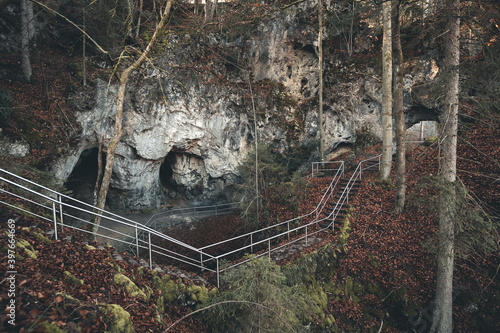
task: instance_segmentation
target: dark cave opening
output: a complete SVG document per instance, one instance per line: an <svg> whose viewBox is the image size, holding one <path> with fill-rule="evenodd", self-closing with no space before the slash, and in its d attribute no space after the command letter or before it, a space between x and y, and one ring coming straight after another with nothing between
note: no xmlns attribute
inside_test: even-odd
<svg viewBox="0 0 500 333"><path fill-rule="evenodd" d="M94 190L98 174L98 148L94 147L83 151L80 155L79 159L65 183L65 186L67 190L71 191L73 197L88 203L93 203ZM105 153L102 153L102 160L103 168L106 157Z"/></svg>
<svg viewBox="0 0 500 333"><path fill-rule="evenodd" d="M159 174L161 184L164 188L169 189L171 188L175 185L172 180L173 172L170 162L171 162L172 152L170 152L165 158L160 167Z"/></svg>

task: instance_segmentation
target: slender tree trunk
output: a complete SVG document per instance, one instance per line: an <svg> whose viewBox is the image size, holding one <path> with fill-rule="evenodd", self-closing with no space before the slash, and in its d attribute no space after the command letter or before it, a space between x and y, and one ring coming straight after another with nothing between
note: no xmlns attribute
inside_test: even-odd
<svg viewBox="0 0 500 333"><path fill-rule="evenodd" d="M212 11L211 10L213 4L212 3L210 0L206 0L205 3L205 22L210 22L212 18L211 15L210 17Z"/></svg>
<svg viewBox="0 0 500 333"><path fill-rule="evenodd" d="M122 133L123 109L124 100L125 100L126 85L131 74L135 70L146 60L151 50L155 43L159 33L164 26L169 15L173 0L167 0L166 6L160 21L156 28L154 33L145 50L135 62L124 70L121 74L116 99L116 109L115 124L113 136L107 148L106 157L106 161L104 169L103 178L100 188L97 200L97 206L98 210L104 209L111 179L116 149L121 139ZM99 227L100 223L100 216L97 216L94 222L95 224L92 231L95 235Z"/></svg>
<svg viewBox="0 0 500 333"><path fill-rule="evenodd" d="M217 8L217 4L218 6L217 0L213 0L211 9L209 19L211 22L215 16L215 15Z"/></svg>
<svg viewBox="0 0 500 333"><path fill-rule="evenodd" d="M353 27L354 23L355 7L355 1L353 1L352 4L352 15L350 24L350 28L348 42L348 52L349 56L352 56L353 52Z"/></svg>
<svg viewBox="0 0 500 333"><path fill-rule="evenodd" d="M137 39L139 37L140 33L141 20L143 8L143 0L139 0L138 18L137 19L136 33L135 34Z"/></svg>
<svg viewBox="0 0 500 333"><path fill-rule="evenodd" d="M323 60L322 37L323 24L322 5L322 0L318 0L318 20L319 24L318 39L318 64L319 86L319 119L318 123L319 128L320 144L320 161L324 161L324 140L323 117Z"/></svg>
<svg viewBox="0 0 500 333"><path fill-rule="evenodd" d="M401 213L404 209L405 201L406 184L405 179L406 168L405 164L406 154L406 128L404 118L403 93L403 73L402 69L403 57L400 34L400 22L401 24L400 10L401 0L394 1L392 18L394 23L393 50L394 57L393 68L393 113L395 117L396 131L396 196L395 209L397 213Z"/></svg>
<svg viewBox="0 0 500 333"><path fill-rule="evenodd" d="M31 21L33 17L32 12L32 2L28 0L21 0L21 67L24 78L27 82L31 82L32 70L30 59L30 47L29 49L30 35L32 34Z"/></svg>
<svg viewBox="0 0 500 333"><path fill-rule="evenodd" d="M392 165L392 150L393 144L392 121L392 42L391 19L391 5L392 1L385 1L383 4L383 39L382 62L383 66L382 85L383 103L382 118L383 143L381 167L381 178L388 180L389 178Z"/></svg>
<svg viewBox="0 0 500 333"><path fill-rule="evenodd" d="M439 246L437 262L437 279L435 303L431 332L447 333L453 331L452 318L452 295L454 260L454 220L456 207L454 183L456 179L457 139L459 90L459 70L460 4L460 0L446 0L445 9L448 14L446 28L447 32L445 43L445 69L447 75L446 89L443 114L440 120L441 126L440 140L441 144L441 186L439 202Z"/></svg>
<svg viewBox="0 0 500 333"><path fill-rule="evenodd" d="M252 79L249 75L249 86L251 97L252 103L252 107L254 119L255 153L255 180L256 202L256 225L259 225L260 221L260 206L259 177L259 171L258 138L258 133L257 120L256 109L254 101L252 86Z"/></svg>
<svg viewBox="0 0 500 333"><path fill-rule="evenodd" d="M200 14L199 13L199 4L200 0L195 0L194 13L196 15Z"/></svg>
<svg viewBox="0 0 500 333"><path fill-rule="evenodd" d="M82 51L82 70L83 86L86 87L86 41L86 37L85 33L83 34ZM86 27L86 14L85 3L83 6L83 28L82 26L83 31L85 31Z"/></svg>

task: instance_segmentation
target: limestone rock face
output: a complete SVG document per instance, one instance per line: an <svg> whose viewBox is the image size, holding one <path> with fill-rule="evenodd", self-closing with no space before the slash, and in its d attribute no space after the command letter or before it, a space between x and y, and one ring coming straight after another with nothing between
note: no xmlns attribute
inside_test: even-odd
<svg viewBox="0 0 500 333"><path fill-rule="evenodd" d="M306 2L296 8L261 21L251 37L227 39L223 36L211 35L196 39L187 34L182 36L170 36L168 46L156 58L154 67L146 64L129 79L124 111L123 136L117 150L108 202L111 208L130 211L148 208L157 208L179 198L191 200L203 200L225 195L228 187L239 179L238 168L254 147L256 131L259 142L272 144L281 149L291 148L319 140L317 105L318 78L317 33L301 16L314 9L315 4ZM368 64L356 64L345 56L327 55L325 61L324 117L325 139L324 146L329 153L342 143L354 144L358 132L367 129L375 135L381 137L381 90L380 73ZM104 148L112 136L114 123L116 86L98 80L94 91L70 96L70 105L78 111L78 120L82 128L78 146L54 167L55 176L62 182L68 178L81 158L82 152L98 147L102 141ZM417 122L436 107L424 92L417 98L413 97L412 86L432 81L439 75L439 67L430 59L407 63L405 81L405 104L419 116L408 116L408 123Z"/></svg>
<svg viewBox="0 0 500 333"><path fill-rule="evenodd" d="M0 156L11 156L22 157L27 156L30 152L30 146L28 143L21 140L19 141L13 141L7 138L0 136Z"/></svg>

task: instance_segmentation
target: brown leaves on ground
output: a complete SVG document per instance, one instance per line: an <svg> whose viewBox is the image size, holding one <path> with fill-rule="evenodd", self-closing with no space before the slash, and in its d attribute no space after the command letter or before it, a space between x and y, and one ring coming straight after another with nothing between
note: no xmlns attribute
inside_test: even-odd
<svg viewBox="0 0 500 333"><path fill-rule="evenodd" d="M162 321L161 325L156 319L157 315L155 304L162 293L152 284L153 276L147 268L142 273L138 270L139 266L114 260L111 254L115 250L111 246L100 249L90 249L83 243L85 235L59 231L59 239L73 235L72 242L66 240L53 240L49 243L42 241L36 234L44 235L46 230L51 230L51 224L47 222L40 222L31 218L21 217L16 224L16 240L25 240L32 245L37 254L37 259L28 258L24 250L18 247L16 253L24 257L16 259L16 269L18 273L16 277L17 288L16 293L16 325L14 331L21 329L39 331L41 322L48 321L70 332L75 331L75 325L79 325L82 332L102 332L106 330L106 323L100 310L98 304L118 304L129 313L136 332L162 331L166 327L188 313L190 309L173 305L165 305L165 313L161 315ZM151 288L153 292L149 301L130 296L123 287L116 284L113 279L119 270L142 289ZM200 322L195 319L186 319L176 326L179 332L205 332L206 330ZM2 310L0 323L1 331L8 331L12 328L4 311L9 301L5 292L0 297L0 306ZM7 246L7 236L3 231L0 235L0 248ZM2 221L12 217L12 213L4 211L0 214ZM84 283L72 282L67 277L68 273L76 279L80 279ZM128 253L120 253L122 257L127 257Z"/></svg>

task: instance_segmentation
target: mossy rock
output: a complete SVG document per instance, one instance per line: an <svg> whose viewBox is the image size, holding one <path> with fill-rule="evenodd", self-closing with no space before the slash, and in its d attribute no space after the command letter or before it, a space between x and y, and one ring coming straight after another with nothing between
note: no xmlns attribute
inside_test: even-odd
<svg viewBox="0 0 500 333"><path fill-rule="evenodd" d="M80 304L80 301L69 294L62 292L58 292L54 295L63 297L67 303L76 304Z"/></svg>
<svg viewBox="0 0 500 333"><path fill-rule="evenodd" d="M129 333L134 332L133 324L130 318L130 314L126 311L119 305L115 304L98 304L99 310L101 311L103 320L106 323L107 329L105 332L110 333Z"/></svg>
<svg viewBox="0 0 500 333"><path fill-rule="evenodd" d="M171 303L177 300L179 296L181 290L185 289L185 286L179 286L183 283L176 283L167 276L160 277L156 276L154 277L153 282L157 289L159 289L165 299L165 302Z"/></svg>
<svg viewBox="0 0 500 333"><path fill-rule="evenodd" d="M114 277L114 281L116 284L125 288L127 292L131 297L138 298L142 298L145 300L149 299L148 298L144 292L133 282L126 276L120 273L116 273Z"/></svg>
<svg viewBox="0 0 500 333"><path fill-rule="evenodd" d="M164 301L164 297L162 296L161 296L156 300L155 305L156 303L156 308L157 312L161 315L163 315L165 311Z"/></svg>
<svg viewBox="0 0 500 333"><path fill-rule="evenodd" d="M77 286L79 285L83 285L85 280L79 279L74 276L68 271L64 271L65 279L70 283Z"/></svg>
<svg viewBox="0 0 500 333"><path fill-rule="evenodd" d="M368 255L368 257L370 265L376 269L380 266L381 262L372 254Z"/></svg>
<svg viewBox="0 0 500 333"><path fill-rule="evenodd" d="M335 318L330 314L328 314L321 323L320 325L323 329L328 328L329 330L327 331L332 332L338 332L338 326L337 326Z"/></svg>
<svg viewBox="0 0 500 333"><path fill-rule="evenodd" d="M50 244L53 242L50 239L41 233L39 232L33 231L32 233L35 237L41 241L46 244Z"/></svg>
<svg viewBox="0 0 500 333"><path fill-rule="evenodd" d="M44 332L49 333L65 333L66 331L62 329L61 329L53 323L48 321L44 321L37 327L44 330Z"/></svg>
<svg viewBox="0 0 500 333"><path fill-rule="evenodd" d="M153 289L151 288L147 285L145 287L146 301L149 302L149 301L151 298L151 297L154 293Z"/></svg>
<svg viewBox="0 0 500 333"><path fill-rule="evenodd" d="M37 254L33 247L32 246L28 241L21 239L19 239L16 243L16 248L18 248L23 249L28 256L33 259L37 259Z"/></svg>

